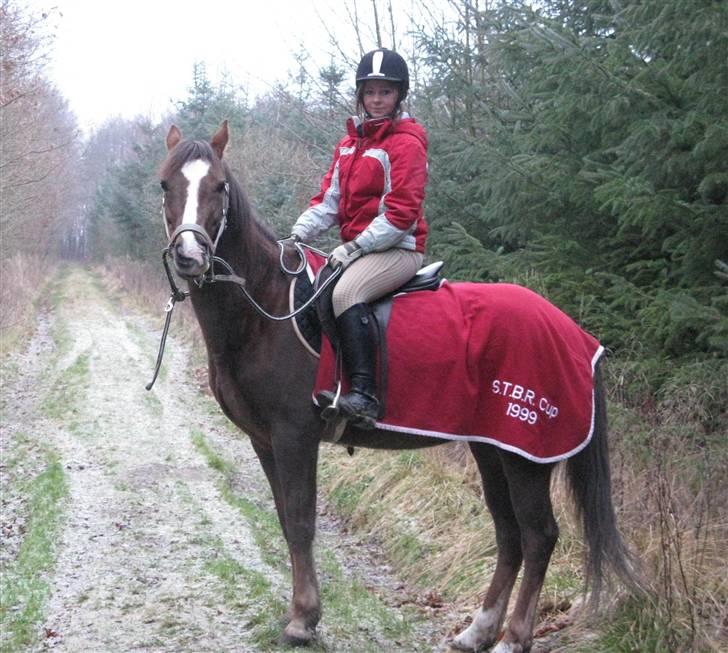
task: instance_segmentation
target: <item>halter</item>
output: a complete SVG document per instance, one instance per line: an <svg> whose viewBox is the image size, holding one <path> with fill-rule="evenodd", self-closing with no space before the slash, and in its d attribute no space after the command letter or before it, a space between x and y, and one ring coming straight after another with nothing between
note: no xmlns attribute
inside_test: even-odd
<svg viewBox="0 0 728 653"><path fill-rule="evenodd" d="M146 390L151 390L156 380L160 370L173 310L176 302L185 300L191 293L182 290L177 286L168 260L173 246L179 235L189 230L198 235L211 252L211 264L207 271L193 280L197 287L222 281L235 283L248 301L259 314L270 321L283 321L291 319L309 308L340 275L343 270L339 265L331 275L304 304L287 315L277 316L270 314L257 303L247 290L245 279L236 275L232 267L223 259L215 255L220 238L227 225L229 202L229 184L225 182L222 218L214 243L203 227L195 223L182 223L170 234L164 214L164 195L162 199L162 214L169 243L162 253L163 265L172 291L164 310L166 315L153 377L146 386ZM280 267L286 274L296 276L306 268L306 259L304 248L310 249L325 257L325 253L302 243L295 243L295 248L301 260L300 265L294 270L289 269L284 261L285 245L279 239L278 244L280 251ZM226 270L228 274L215 274L214 269L216 262Z"/></svg>
<svg viewBox="0 0 728 653"><path fill-rule="evenodd" d="M189 295L189 291L182 291L176 284L168 259L171 251L178 237L183 233L189 231L194 233L202 239L203 244L207 246L214 261L218 244L227 224L229 208L229 183L225 180L223 198L222 217L214 243L205 228L195 223L182 223L170 234L165 214L165 194L162 195L161 214L168 240L168 244L162 253L163 264L171 290L171 294L164 309L165 319L161 340L152 380L145 386L147 391L152 389L160 370L173 311L176 302L185 300ZM204 275L199 279L194 280L200 287L205 283Z"/></svg>

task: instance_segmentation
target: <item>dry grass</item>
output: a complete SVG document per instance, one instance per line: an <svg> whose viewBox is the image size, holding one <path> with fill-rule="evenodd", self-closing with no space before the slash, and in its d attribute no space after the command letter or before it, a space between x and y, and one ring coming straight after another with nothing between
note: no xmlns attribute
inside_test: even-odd
<svg viewBox="0 0 728 653"><path fill-rule="evenodd" d="M25 254L18 254L0 263L0 355L4 355L24 342L33 331L37 311L47 289L50 277L57 270L57 264L48 259Z"/></svg>
<svg viewBox="0 0 728 653"><path fill-rule="evenodd" d="M495 536L479 495L460 473L423 452L386 452L360 450L351 458L339 447L322 447L320 477L328 498L353 526L378 540L405 579L419 586L423 592L432 591L460 599L473 606L482 587L473 583L472 578L485 578L494 568Z"/></svg>
<svg viewBox="0 0 728 653"><path fill-rule="evenodd" d="M728 494L727 490L728 448L724 430L706 434L701 420L695 418L696 404L683 403L670 396L647 415L615 407L614 433L620 437L613 456L617 464L616 491L623 529L637 550L654 587L654 601L643 609L659 627L662 648L645 650L712 651L724 650L728 641L728 580L725 573L725 561L728 557Z"/></svg>
<svg viewBox="0 0 728 653"><path fill-rule="evenodd" d="M103 265L97 267L97 272L107 292L112 295L115 299L129 303L149 314L153 320L158 319L160 332L164 321L164 309L169 299L171 292L161 261L157 263L143 263L130 259L108 259ZM176 303L169 334L183 340L192 342L196 345L193 349L200 357L194 361L197 366L204 364L204 346L198 325L189 301ZM180 283L180 290L186 289L184 283Z"/></svg>
<svg viewBox="0 0 728 653"><path fill-rule="evenodd" d="M613 600L595 648L566 648L581 651L724 651L728 640L728 591L725 568L728 551L728 520L726 482L728 447L724 434L705 435L699 421L675 414L675 399L668 399L650 416L615 404L612 408L612 460L615 505L623 534L635 550L655 591L650 601ZM325 491L354 528L379 538L402 576L425 591L435 589L464 609L474 608L493 566L494 538L490 519L482 503L477 472L464 447L452 444L413 454L360 451L351 459L342 450L327 448L322 452L321 478ZM561 533L540 601L544 611L579 603L581 594L582 538L565 491L557 474L552 495ZM695 412L694 406L685 406L683 410Z"/></svg>

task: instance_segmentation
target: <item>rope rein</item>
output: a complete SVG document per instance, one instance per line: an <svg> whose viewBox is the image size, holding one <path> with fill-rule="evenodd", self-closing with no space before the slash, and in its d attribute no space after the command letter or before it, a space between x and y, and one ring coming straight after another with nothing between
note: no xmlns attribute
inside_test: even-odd
<svg viewBox="0 0 728 653"><path fill-rule="evenodd" d="M293 318L308 309L340 275L342 271L342 267L337 267L328 279L327 278L308 300L297 309L286 315L276 316L269 313L257 303L247 290L245 279L235 275L230 265L221 258L214 256L213 261L223 266L229 273L221 275L213 272L206 282L213 283L221 281L226 282L231 282L237 284L243 294L248 301L259 314L271 321L285 321ZM284 271L290 275L296 275L300 273L292 272L283 267ZM306 263L304 257L302 270L305 269Z"/></svg>

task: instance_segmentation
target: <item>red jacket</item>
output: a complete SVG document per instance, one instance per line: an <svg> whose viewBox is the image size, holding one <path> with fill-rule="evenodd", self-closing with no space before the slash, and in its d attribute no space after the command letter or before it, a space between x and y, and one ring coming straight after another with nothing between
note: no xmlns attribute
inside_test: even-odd
<svg viewBox="0 0 728 653"><path fill-rule="evenodd" d="M292 232L307 242L335 224L339 225L342 241L347 242L355 239L365 252L381 251L395 247L424 252L428 228L423 215L423 206L427 176L427 136L423 127L412 118L407 116L395 121L389 119L371 120L361 123L355 117L347 121L347 135L337 144L332 164L323 179L320 190L292 228Z"/></svg>

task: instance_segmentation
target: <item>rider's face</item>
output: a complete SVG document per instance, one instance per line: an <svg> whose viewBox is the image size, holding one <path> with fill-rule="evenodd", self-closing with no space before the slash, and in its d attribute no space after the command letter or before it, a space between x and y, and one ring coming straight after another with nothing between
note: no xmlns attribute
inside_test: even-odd
<svg viewBox="0 0 728 653"><path fill-rule="evenodd" d="M380 118L390 116L394 111L397 104L398 96L398 88L396 84L392 82L383 80L367 80L365 84L363 92L363 102L366 112L373 118Z"/></svg>

